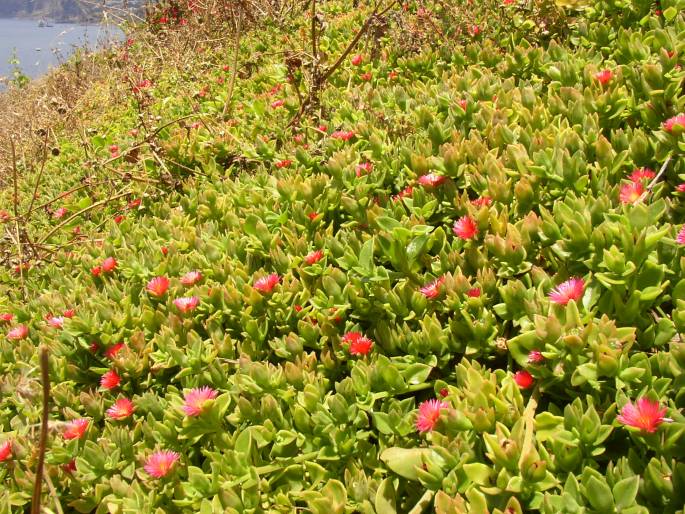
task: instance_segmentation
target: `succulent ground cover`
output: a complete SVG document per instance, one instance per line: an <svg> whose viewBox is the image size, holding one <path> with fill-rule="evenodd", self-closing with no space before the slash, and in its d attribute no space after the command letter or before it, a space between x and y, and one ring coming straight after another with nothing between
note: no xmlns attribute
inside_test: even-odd
<svg viewBox="0 0 685 514"><path fill-rule="evenodd" d="M0 512L20 512L30 504L39 452L38 436L42 411L39 348L48 348L51 385L43 508L55 512L453 512L681 512L685 501L685 345L680 337L685 331L685 163L685 21L683 0L602 2L562 7L543 3L411 2L381 6L343 0L289 5L283 17L228 13L226 38L203 37L212 17L202 2L165 4L149 15L148 24L112 53L112 78L95 83L80 103L83 126L58 138L57 149L37 168L17 157L1 194L0 356Z"/></svg>

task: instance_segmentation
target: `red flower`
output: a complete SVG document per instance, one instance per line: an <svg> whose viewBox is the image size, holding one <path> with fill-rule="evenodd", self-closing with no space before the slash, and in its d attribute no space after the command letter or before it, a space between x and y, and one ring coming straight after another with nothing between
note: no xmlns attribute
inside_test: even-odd
<svg viewBox="0 0 685 514"><path fill-rule="evenodd" d="M641 182L630 182L630 183L622 185L620 189L619 196L621 203L626 204L632 204L637 202L640 198L644 192L644 187Z"/></svg>
<svg viewBox="0 0 685 514"><path fill-rule="evenodd" d="M271 108L275 109L281 107L285 104L285 101L281 99L280 99L271 103Z"/></svg>
<svg viewBox="0 0 685 514"><path fill-rule="evenodd" d="M357 177L361 177L362 172L368 173L367 174L372 172L373 168L373 164L370 162L364 162L366 163L361 163L356 166L355 172Z"/></svg>
<svg viewBox="0 0 685 514"><path fill-rule="evenodd" d="M116 371L112 369L108 371L101 377L100 384L103 388L107 390L111 390L119 386L121 380L120 377Z"/></svg>
<svg viewBox="0 0 685 514"><path fill-rule="evenodd" d="M255 281L253 287L257 290L263 293L267 293L272 291L275 286L280 282L280 278L278 274L274 273L260 278Z"/></svg>
<svg viewBox="0 0 685 514"><path fill-rule="evenodd" d="M538 364L544 361L544 358L541 352L537 350L533 350L529 352L528 357L528 363L531 364Z"/></svg>
<svg viewBox="0 0 685 514"><path fill-rule="evenodd" d="M11 216L6 210L0 210L0 222L5 223L10 220Z"/></svg>
<svg viewBox="0 0 685 514"><path fill-rule="evenodd" d="M361 80L366 81L370 81L372 77L372 73L370 72L366 72L361 75L360 76Z"/></svg>
<svg viewBox="0 0 685 514"><path fill-rule="evenodd" d="M475 37L479 35L481 31L480 27L479 26L474 24L470 27L470 31L471 35Z"/></svg>
<svg viewBox="0 0 685 514"><path fill-rule="evenodd" d="M393 80L397 78L398 77L398 73L396 71L392 71L388 74L388 78L391 80Z"/></svg>
<svg viewBox="0 0 685 514"><path fill-rule="evenodd" d="M131 416L135 409L132 401L127 398L119 398L106 412L107 416L112 419L121 420Z"/></svg>
<svg viewBox="0 0 685 514"><path fill-rule="evenodd" d="M14 315L10 313L1 313L0 316L0 321L3 322L9 322L13 320Z"/></svg>
<svg viewBox="0 0 685 514"><path fill-rule="evenodd" d="M440 396L443 397L443 398L448 396L449 392L447 388L441 388L439 392Z"/></svg>
<svg viewBox="0 0 685 514"><path fill-rule="evenodd" d="M113 257L107 257L103 262L101 266L102 271L106 273L112 272L117 266L117 262L115 258Z"/></svg>
<svg viewBox="0 0 685 514"><path fill-rule="evenodd" d="M351 355L367 355L371 350L374 343L370 339L358 332L347 332L342 339L342 343L349 346L349 351Z"/></svg>
<svg viewBox="0 0 685 514"><path fill-rule="evenodd" d="M621 423L625 425L640 429L641 431L649 433L654 433L662 422L667 421L671 421L664 417L667 408L660 408L660 403L643 397L637 400L635 405L629 402L622 407L621 412L617 419Z"/></svg>
<svg viewBox="0 0 685 514"><path fill-rule="evenodd" d="M514 374L514 379L517 385L522 389L526 389L530 388L533 384L534 380L532 376L529 372L525 370L521 370Z"/></svg>
<svg viewBox="0 0 685 514"><path fill-rule="evenodd" d="M314 264L323 258L324 254L325 253L321 250L316 250L311 252L304 257L304 261L309 265L313 265Z"/></svg>
<svg viewBox="0 0 685 514"><path fill-rule="evenodd" d="M173 302L177 309L183 313L187 313L192 311L198 306L199 302L199 298L195 296L190 297L181 297L174 300Z"/></svg>
<svg viewBox="0 0 685 514"><path fill-rule="evenodd" d="M191 389L184 397L184 404L182 408L183 411L186 415L191 417L198 416L203 412L207 402L216 398L218 394L218 391L206 386L204 387Z"/></svg>
<svg viewBox="0 0 685 514"><path fill-rule="evenodd" d="M8 460L12 457L12 444L10 440L8 440L1 444L0 445L0 462L4 462Z"/></svg>
<svg viewBox="0 0 685 514"><path fill-rule="evenodd" d="M354 55L351 59L351 63L355 66L359 66L363 61L363 59L362 55L358 54L356 55Z"/></svg>
<svg viewBox="0 0 685 514"><path fill-rule="evenodd" d="M685 245L685 225L684 225L679 232L676 238L676 241L678 244Z"/></svg>
<svg viewBox="0 0 685 514"><path fill-rule="evenodd" d="M188 271L182 278L181 276L180 282L185 286L191 286L197 283L202 280L202 276L200 272L196 271Z"/></svg>
<svg viewBox="0 0 685 514"><path fill-rule="evenodd" d="M476 199L471 200L472 205L479 207L487 206L491 205L492 201L492 198L488 196L484 196Z"/></svg>
<svg viewBox="0 0 685 514"><path fill-rule="evenodd" d="M76 464L75 459L71 459L68 463L61 466L62 469L66 472L71 474L72 473L77 470L76 469Z"/></svg>
<svg viewBox="0 0 685 514"><path fill-rule="evenodd" d="M595 73L594 77L600 84L605 85L609 82L610 82L613 77L613 72L610 70L606 69Z"/></svg>
<svg viewBox="0 0 685 514"><path fill-rule="evenodd" d="M26 338L29 334L29 330L26 325L20 324L9 330L6 336L8 340L18 341Z"/></svg>
<svg viewBox="0 0 685 514"><path fill-rule="evenodd" d="M572 278L560 284L549 293L549 297L552 302L561 305L566 305L571 300L577 301L582 297L585 285L582 278Z"/></svg>
<svg viewBox="0 0 685 514"><path fill-rule="evenodd" d="M481 292L480 288L476 287L474 288L472 288L467 291L467 296L469 297L476 298L481 296Z"/></svg>
<svg viewBox="0 0 685 514"><path fill-rule="evenodd" d="M66 208L64 207L60 207L53 212L52 217L55 219L59 219L65 216L68 212Z"/></svg>
<svg viewBox="0 0 685 514"><path fill-rule="evenodd" d="M91 268L91 274L95 277L99 277L102 272L102 267L100 266L93 266L95 267Z"/></svg>
<svg viewBox="0 0 685 514"><path fill-rule="evenodd" d="M147 292L154 296L159 298L165 294L169 286L169 279L163 276L159 276L154 278L149 281L146 287Z"/></svg>
<svg viewBox="0 0 685 514"><path fill-rule="evenodd" d="M407 187L391 198L395 202L407 197L411 197L413 193L413 187L411 186L407 186Z"/></svg>
<svg viewBox="0 0 685 514"><path fill-rule="evenodd" d="M63 317L65 318L69 318L69 319L73 318L75 314L75 310L73 309L68 309L63 312Z"/></svg>
<svg viewBox="0 0 685 514"><path fill-rule="evenodd" d="M433 173L429 173L418 178L419 184L430 187L435 187L440 185L444 183L447 177Z"/></svg>
<svg viewBox="0 0 685 514"><path fill-rule="evenodd" d="M642 180L649 180L655 177L655 172L648 168L638 168L633 171L628 177L631 182L639 182Z"/></svg>
<svg viewBox="0 0 685 514"><path fill-rule="evenodd" d="M118 215L116 215L113 219L116 224L120 224L124 219L124 216L120 214Z"/></svg>
<svg viewBox="0 0 685 514"><path fill-rule="evenodd" d="M354 131L347 131L337 130L339 131L334 131L331 135L332 138L341 140L346 141L348 141L354 137L355 135Z"/></svg>
<svg viewBox="0 0 685 514"><path fill-rule="evenodd" d="M312 221L314 221L319 215L319 213L315 212L311 212L307 214L308 218Z"/></svg>
<svg viewBox="0 0 685 514"><path fill-rule="evenodd" d="M165 256L167 256L169 249L168 251L168 247L164 246L160 248L161 253Z"/></svg>
<svg viewBox="0 0 685 514"><path fill-rule="evenodd" d="M141 81L140 81L132 88L133 92L137 93L144 89L146 89L152 86L152 82L150 80L146 79Z"/></svg>
<svg viewBox="0 0 685 514"><path fill-rule="evenodd" d="M91 342L89 349L92 353L96 353L99 350L100 346L97 342Z"/></svg>
<svg viewBox="0 0 685 514"><path fill-rule="evenodd" d="M114 359L119 352L120 351L126 346L123 342L119 342L107 348L104 352L104 356L110 359Z"/></svg>
<svg viewBox="0 0 685 514"><path fill-rule="evenodd" d="M288 159L284 159L286 160L277 161L275 164L276 167L280 169L281 168L287 167L291 165L292 164L292 160Z"/></svg>
<svg viewBox="0 0 685 514"><path fill-rule="evenodd" d="M73 420L67 423L62 433L64 439L68 440L75 439L80 439L85 433L89 426L90 420L86 418L82 418Z"/></svg>
<svg viewBox="0 0 685 514"><path fill-rule="evenodd" d="M666 131L670 133L674 132L678 133L681 131L685 130L685 114L679 114L663 122L662 126Z"/></svg>
<svg viewBox="0 0 685 514"><path fill-rule="evenodd" d="M467 107L467 101L466 99L462 99L458 101L458 105L462 108L462 110L466 111Z"/></svg>
<svg viewBox="0 0 685 514"><path fill-rule="evenodd" d="M162 451L158 451L152 454L147 460L144 466L145 471L153 477L156 478L161 478L167 475L173 468L180 457L178 453L171 451L166 450Z"/></svg>
<svg viewBox="0 0 685 514"><path fill-rule="evenodd" d="M295 312L299 313L300 312L304 309L303 308L301 305L297 304L294 307Z"/></svg>
<svg viewBox="0 0 685 514"><path fill-rule="evenodd" d="M119 146L114 144L109 147L109 151L111 155L113 158L118 156L119 154Z"/></svg>
<svg viewBox="0 0 685 514"><path fill-rule="evenodd" d="M138 198L131 201L127 204L127 208L130 210L138 208L141 204L142 200Z"/></svg>
<svg viewBox="0 0 685 514"><path fill-rule="evenodd" d="M473 238L478 234L478 229L475 221L468 215L461 218L454 223L453 227L453 231L455 235L462 239L467 240Z"/></svg>
<svg viewBox="0 0 685 514"><path fill-rule="evenodd" d="M327 126L322 124L323 125L319 125L317 128L318 131L326 133L328 129L328 127Z"/></svg>
<svg viewBox="0 0 685 514"><path fill-rule="evenodd" d="M432 431L437 423L440 416L440 410L449 408L449 403L436 399L432 399L423 402L419 405L417 418L415 423L418 430L422 433Z"/></svg>
<svg viewBox="0 0 685 514"><path fill-rule="evenodd" d="M430 299L433 299L439 296L441 287L445 280L445 277L440 277L432 282L423 286L419 290L423 295Z"/></svg>

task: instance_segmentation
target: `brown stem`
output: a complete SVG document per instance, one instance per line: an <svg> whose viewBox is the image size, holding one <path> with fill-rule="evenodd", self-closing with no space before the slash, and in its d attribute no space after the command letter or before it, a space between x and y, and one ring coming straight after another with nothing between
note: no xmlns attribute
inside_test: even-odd
<svg viewBox="0 0 685 514"><path fill-rule="evenodd" d="M40 185L44 171L47 160L47 145L48 131L46 130L44 135L43 154L41 165L37 179L34 188L27 214L31 212L32 209L37 196L38 189Z"/></svg>
<svg viewBox="0 0 685 514"><path fill-rule="evenodd" d="M26 289L23 269L24 259L18 215L18 205L19 201L18 192L18 175L16 163L16 148L14 138L10 137L11 146L13 177L14 186L13 195L13 207L17 249L19 257L19 271L21 284L22 298L26 300Z"/></svg>
<svg viewBox="0 0 685 514"><path fill-rule="evenodd" d="M41 492L48 431L49 402L50 392L49 372L48 361L48 350L46 346L41 347L40 361L43 396L43 404L38 459L31 505L31 514L40 514Z"/></svg>
<svg viewBox="0 0 685 514"><path fill-rule="evenodd" d="M241 15L239 11L236 21L236 30L234 39L233 58L231 69L231 73L226 101L223 108L222 117L225 118L229 110L233 94L237 72L238 60L240 47L241 31Z"/></svg>

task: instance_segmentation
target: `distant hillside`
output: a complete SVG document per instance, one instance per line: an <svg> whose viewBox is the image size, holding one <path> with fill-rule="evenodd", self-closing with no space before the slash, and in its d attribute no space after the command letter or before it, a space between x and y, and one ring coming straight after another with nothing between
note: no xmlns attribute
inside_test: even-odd
<svg viewBox="0 0 685 514"><path fill-rule="evenodd" d="M36 18L45 17L57 21L72 21L97 19L101 17L103 10L111 9L118 12L122 9L138 13L142 12L148 0L25 0L1 0L0 5L0 17L32 17Z"/></svg>

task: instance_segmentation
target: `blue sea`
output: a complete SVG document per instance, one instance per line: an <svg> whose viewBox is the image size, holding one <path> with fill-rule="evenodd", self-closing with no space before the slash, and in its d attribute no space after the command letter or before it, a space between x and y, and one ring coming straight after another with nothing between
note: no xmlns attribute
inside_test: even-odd
<svg viewBox="0 0 685 514"><path fill-rule="evenodd" d="M19 62L18 66L25 75L35 78L45 73L49 68L57 65L65 60L77 47L93 49L108 45L124 38L123 34L116 26L65 24L55 24L49 26L39 27L39 20L9 19L0 19L0 77L11 77L15 65L8 62L15 57ZM4 88L0 83L0 89Z"/></svg>

